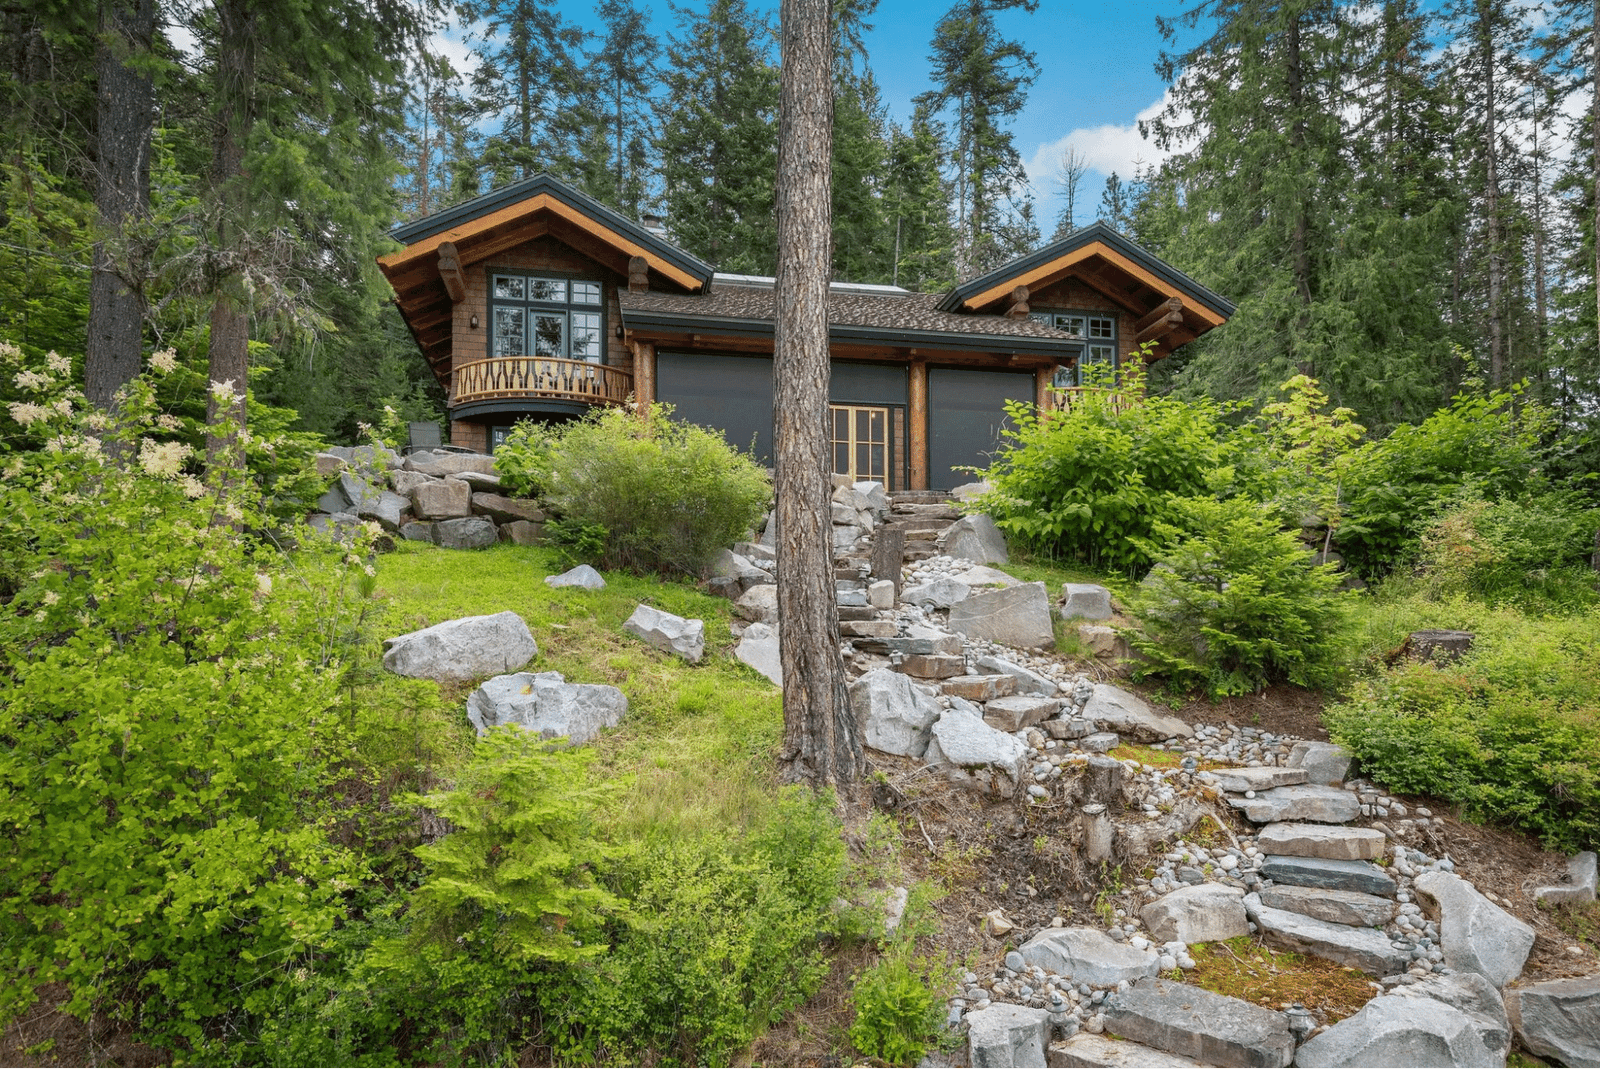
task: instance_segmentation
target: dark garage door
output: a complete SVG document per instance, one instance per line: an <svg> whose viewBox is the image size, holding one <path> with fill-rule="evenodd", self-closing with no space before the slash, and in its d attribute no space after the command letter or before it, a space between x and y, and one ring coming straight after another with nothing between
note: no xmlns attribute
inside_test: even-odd
<svg viewBox="0 0 1600 1072"><path fill-rule="evenodd" d="M974 481L975 476L954 470L958 466L986 467L999 441L1001 427L1006 418L1004 407L1008 400L1032 401L1034 394L1034 376L1030 373L935 368L929 370L929 477L931 488L945 490Z"/></svg>
<svg viewBox="0 0 1600 1072"><path fill-rule="evenodd" d="M748 451L754 446L754 455L762 465L772 466L773 411L772 362L769 358L695 354L660 353L657 357L657 400L673 404L675 418L719 430L732 445Z"/></svg>

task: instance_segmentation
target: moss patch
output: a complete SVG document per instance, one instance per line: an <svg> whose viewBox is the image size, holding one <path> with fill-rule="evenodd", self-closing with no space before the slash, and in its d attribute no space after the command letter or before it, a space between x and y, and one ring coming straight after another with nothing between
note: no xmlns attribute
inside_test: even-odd
<svg viewBox="0 0 1600 1072"><path fill-rule="evenodd" d="M1313 956L1275 950L1249 938L1240 937L1223 942L1197 943L1189 948L1197 967L1182 974L1185 982L1221 994L1275 1009L1285 1009L1298 1000L1325 1026L1353 1015L1377 993L1371 981L1361 971Z"/></svg>

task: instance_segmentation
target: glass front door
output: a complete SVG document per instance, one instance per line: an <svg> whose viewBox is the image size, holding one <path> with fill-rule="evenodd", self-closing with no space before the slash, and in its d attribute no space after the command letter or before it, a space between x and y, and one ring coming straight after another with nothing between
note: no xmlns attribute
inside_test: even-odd
<svg viewBox="0 0 1600 1072"><path fill-rule="evenodd" d="M845 405L830 405L833 472L850 476L853 481L880 481L888 488L891 464L889 407Z"/></svg>

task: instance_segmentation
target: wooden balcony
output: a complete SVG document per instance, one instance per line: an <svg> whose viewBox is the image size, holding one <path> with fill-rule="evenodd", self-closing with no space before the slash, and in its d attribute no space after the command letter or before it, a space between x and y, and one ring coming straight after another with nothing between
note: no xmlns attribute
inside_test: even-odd
<svg viewBox="0 0 1600 1072"><path fill-rule="evenodd" d="M1054 388L1050 389L1051 403L1050 409L1055 412L1068 412L1081 407L1090 397L1102 401L1115 413L1121 413L1143 402L1143 391L1130 391L1117 387L1102 387L1078 386L1066 388Z"/></svg>
<svg viewBox="0 0 1600 1072"><path fill-rule="evenodd" d="M450 402L451 407L497 400L545 400L591 404L621 404L633 391L633 374L618 368L587 362L545 357L515 356L490 358L466 363L455 368L452 375Z"/></svg>

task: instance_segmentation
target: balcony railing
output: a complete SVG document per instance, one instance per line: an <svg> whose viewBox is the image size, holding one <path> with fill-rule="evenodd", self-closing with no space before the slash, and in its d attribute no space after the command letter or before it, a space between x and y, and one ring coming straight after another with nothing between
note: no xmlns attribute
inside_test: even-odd
<svg viewBox="0 0 1600 1072"><path fill-rule="evenodd" d="M1067 388L1051 388L1051 409L1057 412L1069 412L1080 407L1091 397L1107 403L1112 412L1121 413L1143 402L1143 392L1131 391L1116 387L1075 386Z"/></svg>
<svg viewBox="0 0 1600 1072"><path fill-rule="evenodd" d="M544 399L599 404L620 404L633 390L633 375L618 368L586 362L544 357L515 356L490 358L466 363L453 370L451 406L494 400Z"/></svg>

